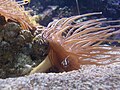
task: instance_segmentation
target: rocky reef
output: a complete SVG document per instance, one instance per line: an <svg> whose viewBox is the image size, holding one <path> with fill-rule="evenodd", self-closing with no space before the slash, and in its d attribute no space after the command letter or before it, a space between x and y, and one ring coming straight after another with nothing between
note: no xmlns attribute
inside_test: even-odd
<svg viewBox="0 0 120 90"><path fill-rule="evenodd" d="M46 56L48 52L48 46L49 46L48 42L39 35L37 35L39 30L36 30L38 31L32 33L30 30L23 30L19 24L20 23L18 23L11 21L6 21L4 16L0 16L1 23L0 24L0 73L0 78L3 78L14 77L28 74L31 71L33 67L39 64Z"/></svg>

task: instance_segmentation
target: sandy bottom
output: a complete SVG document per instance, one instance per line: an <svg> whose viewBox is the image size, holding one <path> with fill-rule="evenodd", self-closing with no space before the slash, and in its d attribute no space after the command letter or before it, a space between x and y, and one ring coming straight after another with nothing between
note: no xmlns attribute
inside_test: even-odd
<svg viewBox="0 0 120 90"><path fill-rule="evenodd" d="M79 90L89 90L87 89L94 90L120 90L120 63L114 63L114 64L103 66L87 65L81 66L81 69L75 71L59 73L47 73L49 74L43 73L39 73L28 76L15 78L0 79L0 90L74 90L72 89Z"/></svg>

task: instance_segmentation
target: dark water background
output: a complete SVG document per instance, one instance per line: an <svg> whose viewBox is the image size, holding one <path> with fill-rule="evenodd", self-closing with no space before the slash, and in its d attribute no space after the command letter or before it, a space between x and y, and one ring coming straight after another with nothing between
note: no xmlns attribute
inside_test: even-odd
<svg viewBox="0 0 120 90"><path fill-rule="evenodd" d="M38 21L41 25L46 26L50 23L49 22L53 21L53 19L59 19L64 17L68 17L76 15L88 13L95 12L102 12L102 15L100 16L107 18L109 20L117 20L119 19L120 21L120 0L31 0L30 4L26 5L26 9L31 9L34 11L30 14L33 15L41 15L42 17L42 19ZM113 38L120 38L120 34L119 34L117 35L115 35L117 36ZM77 6L78 3L78 8Z"/></svg>
<svg viewBox="0 0 120 90"><path fill-rule="evenodd" d="M31 0L31 2L28 6L34 10L34 14L42 14L46 12L48 9L48 11L50 10L52 11L48 13L49 20L48 20L45 22L41 21L41 24L46 25L51 21L52 21L53 18L58 18L67 17L75 15L78 15L79 14L77 9L77 5L76 1L78 1L78 2L80 13L81 14L92 12L103 12L103 16L108 18L111 19L120 19L120 0ZM50 6L57 7L56 9L52 10L51 10Z"/></svg>
<svg viewBox="0 0 120 90"><path fill-rule="evenodd" d="M50 23L49 22L53 21L53 19L59 19L64 17L68 17L76 15L79 15L79 11L81 15L82 14L94 12L102 12L102 17L104 17L108 19L109 20L117 20L119 19L120 21L120 0L31 0L30 4L26 5L26 9L31 9L34 11L30 14L33 15L41 15L42 17L42 19L38 21L41 25L46 26ZM117 37L113 37L119 39L120 39L120 34L119 34L117 35L115 36ZM77 6L78 3L78 8Z"/></svg>

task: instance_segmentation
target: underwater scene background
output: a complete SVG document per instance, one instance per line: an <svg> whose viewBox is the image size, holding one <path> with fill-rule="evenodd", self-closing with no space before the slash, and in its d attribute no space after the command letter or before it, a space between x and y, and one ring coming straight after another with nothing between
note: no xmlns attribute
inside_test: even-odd
<svg viewBox="0 0 120 90"><path fill-rule="evenodd" d="M95 62L101 62L106 61L107 63L111 62L111 63L116 61L108 60L115 57L119 57L119 53L114 55L106 52L114 51L119 52L120 40L120 35L119 31L120 25L119 17L120 15L119 10L120 12L119 0L71 0L73 1L67 0L17 0L17 2L13 1L5 0L7 1L1 0L0 2L1 6L0 17L0 70L0 77L3 78L19 76L22 76L30 73L31 74L38 72L56 72L71 71L80 68L80 64L99 64ZM104 44L111 48L104 49ZM103 59L97 57L101 55ZM43 69L38 69L41 67ZM42 64L43 62L46 64ZM47 61L47 65L46 63L45 63Z"/></svg>
<svg viewBox="0 0 120 90"><path fill-rule="evenodd" d="M120 90L120 0L0 0L0 90L90 90Z"/></svg>
<svg viewBox="0 0 120 90"><path fill-rule="evenodd" d="M27 6L31 8L34 12L32 14L36 15L37 14L42 14L44 16L43 14L47 14L46 19L45 18L41 21L39 22L43 25L47 25L53 18L57 18L68 17L75 15L88 13L93 12L100 12L104 13L102 15L107 18L110 19L119 19L120 17L120 0L31 0L30 4L26 5Z"/></svg>
<svg viewBox="0 0 120 90"><path fill-rule="evenodd" d="M37 15L39 16L39 20L37 17L36 21L41 25L46 26L52 21L55 19L59 19L61 18L68 17L76 15L88 13L95 12L102 12L101 18L102 17L107 18L109 20L119 20L120 18L120 0L35 0L31 0L31 2L30 3L26 5L26 10L30 10L32 9L31 15ZM120 39L120 34L116 34L118 35L114 36L114 39ZM115 44L118 45L118 43L114 42L113 45Z"/></svg>
<svg viewBox="0 0 120 90"><path fill-rule="evenodd" d="M54 20L55 19L59 19L64 17L68 17L76 15L88 13L95 12L102 12L102 15L100 16L107 18L109 20L117 20L115 19L119 20L120 18L120 0L35 0L31 0L31 1L27 6L26 4L26 9L29 10L33 9L33 12L31 12L31 15L37 15L41 17L38 20L37 18L38 23L44 26L47 26L49 23L50 22ZM120 35L119 34L114 37L116 39L120 38ZM116 42L115 44L117 44Z"/></svg>

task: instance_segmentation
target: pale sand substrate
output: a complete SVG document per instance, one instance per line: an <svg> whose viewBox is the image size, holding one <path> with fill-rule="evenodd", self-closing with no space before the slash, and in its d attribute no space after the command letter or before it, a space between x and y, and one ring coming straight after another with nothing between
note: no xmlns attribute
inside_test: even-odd
<svg viewBox="0 0 120 90"><path fill-rule="evenodd" d="M120 90L120 63L114 63L114 64L103 66L89 65L85 66L85 65L80 67L82 68L79 70L69 72L57 73L47 73L49 74L44 73L40 73L28 76L15 78L0 79L0 90Z"/></svg>

